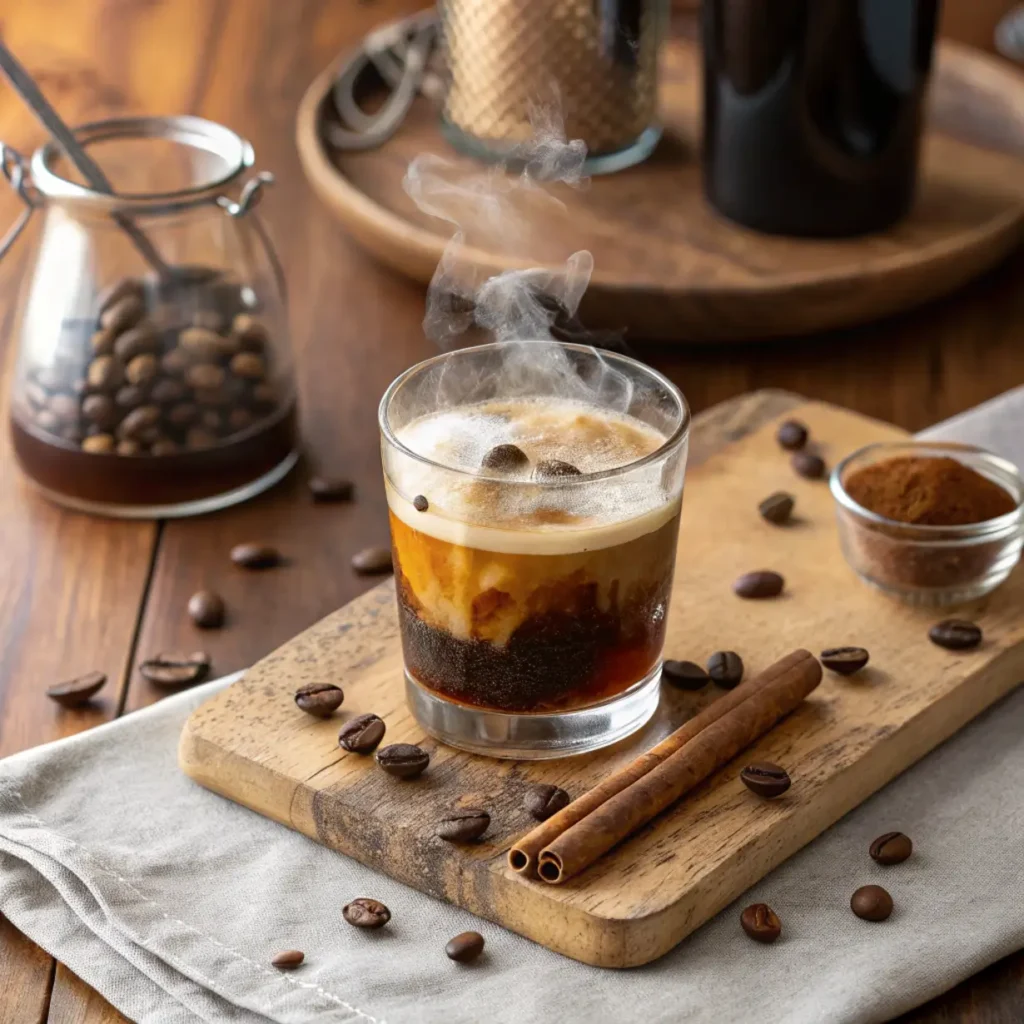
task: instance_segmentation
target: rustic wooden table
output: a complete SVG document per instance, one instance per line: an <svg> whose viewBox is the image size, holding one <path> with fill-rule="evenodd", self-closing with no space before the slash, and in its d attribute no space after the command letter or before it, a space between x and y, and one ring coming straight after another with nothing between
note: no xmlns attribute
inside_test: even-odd
<svg viewBox="0 0 1024 1024"><path fill-rule="evenodd" d="M300 470L274 492L240 508L195 520L160 523L110 522L63 512L40 499L20 480L6 437L0 447L0 756L67 735L150 703L160 696L134 671L139 657L159 649L196 648L197 636L184 611L188 596L202 584L222 592L231 611L227 628L201 637L221 674L246 666L368 586L349 571L350 554L387 536L375 421L376 400L395 374L431 351L420 330L422 291L374 266L324 215L304 183L291 140L296 106L312 75L375 24L419 6L414 0L290 0L48 0L44 3L5 4L3 34L65 117L74 123L112 114L192 112L221 121L247 136L280 184L265 208L290 280L292 328L299 375L308 465L355 479L360 500L347 506L312 506ZM701 350L635 348L682 385L696 411L753 388L776 386L845 405L914 430L978 403L1024 380L1019 326L1024 320L1024 253L964 292L918 312L880 324L792 342ZM113 1023L124 1020L101 997L0 918L0 1022ZM906 1023L1017 1024L1024 999L1024 954L1017 953L904 1019ZM107 672L112 681L95 708L62 712L42 695L49 683L94 669ZM232 567L226 556L231 545L250 538L278 544L291 563L258 587ZM25 152L40 141L40 133L8 88L0 87L0 137ZM23 240L0 268L6 375L14 354L7 340L28 247ZM0 197L0 225L17 215L17 202Z"/></svg>

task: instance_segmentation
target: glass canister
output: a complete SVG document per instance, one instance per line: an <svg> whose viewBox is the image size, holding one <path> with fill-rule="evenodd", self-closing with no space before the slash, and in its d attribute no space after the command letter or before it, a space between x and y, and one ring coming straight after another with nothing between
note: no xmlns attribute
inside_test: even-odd
<svg viewBox="0 0 1024 1024"><path fill-rule="evenodd" d="M588 150L586 173L607 173L642 162L653 150L661 134L657 119L659 53L668 26L668 0L447 0L440 0L441 34L450 78L441 122L447 139L457 148L484 159L499 160L515 156L518 147L535 139L539 109L544 126L557 125L568 139L582 139Z"/></svg>
<svg viewBox="0 0 1024 1024"><path fill-rule="evenodd" d="M287 334L285 286L279 263L255 207L273 176L263 172L243 180L255 162L252 146L229 129L198 117L115 118L77 128L76 137L111 183L111 194L90 189L54 142L39 148L28 167L9 146L2 150L2 170L27 207L0 247L2 256L29 220L37 232L26 264L13 331L19 350L10 405L10 427L14 450L25 475L52 501L88 512L125 517L183 516L214 510L246 499L279 481L298 460L294 377Z"/></svg>

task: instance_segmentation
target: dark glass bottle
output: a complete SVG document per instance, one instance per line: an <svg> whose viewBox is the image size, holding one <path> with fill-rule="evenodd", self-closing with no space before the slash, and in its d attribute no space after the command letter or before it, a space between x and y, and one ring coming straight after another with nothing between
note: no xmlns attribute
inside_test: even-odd
<svg viewBox="0 0 1024 1024"><path fill-rule="evenodd" d="M916 178L924 99L939 9L939 0L703 0L704 100L704 189L712 205L731 220L768 233L824 237L850 236L883 229L901 218L911 206Z"/></svg>

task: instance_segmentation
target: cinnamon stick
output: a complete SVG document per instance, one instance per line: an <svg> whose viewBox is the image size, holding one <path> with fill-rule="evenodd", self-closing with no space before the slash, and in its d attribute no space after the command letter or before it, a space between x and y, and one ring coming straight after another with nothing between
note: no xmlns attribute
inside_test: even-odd
<svg viewBox="0 0 1024 1024"><path fill-rule="evenodd" d="M762 735L799 704L821 681L821 667L809 652L799 650L786 657L707 709L707 713L723 704L716 715L698 715L668 739L576 802L591 810L575 814L576 821L557 832L536 855L540 878L557 885L588 867L604 853L679 798ZM651 754L673 743L676 749L652 763ZM595 806L595 793L603 794Z"/></svg>
<svg viewBox="0 0 1024 1024"><path fill-rule="evenodd" d="M765 685L811 657L807 651L797 650L774 664L755 677L751 677L719 698L655 746L576 799L565 808L531 831L510 848L508 858L511 869L523 874L534 874L541 851L561 835L614 796L632 785L701 732L705 728L735 708Z"/></svg>

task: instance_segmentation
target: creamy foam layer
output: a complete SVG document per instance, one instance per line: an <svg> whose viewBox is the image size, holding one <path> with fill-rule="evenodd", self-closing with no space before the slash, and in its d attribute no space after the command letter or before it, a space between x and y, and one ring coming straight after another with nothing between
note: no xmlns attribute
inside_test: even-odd
<svg viewBox="0 0 1024 1024"><path fill-rule="evenodd" d="M572 463L584 474L599 473L634 463L662 447L666 439L658 430L634 418L570 401L546 398L491 403L446 410L412 421L396 434L405 447L436 463L462 471L458 474L399 455L389 460L386 488L390 510L412 528L449 542L495 552L549 554L594 550L623 543L657 529L678 512L679 498L671 499L663 487L661 462L608 478L588 481L586 475L537 483L532 470L541 461L553 459ZM514 444L526 454L530 464L519 472L482 477L480 467L484 455L498 444ZM430 507L421 513L412 504L417 495L426 497Z"/></svg>

